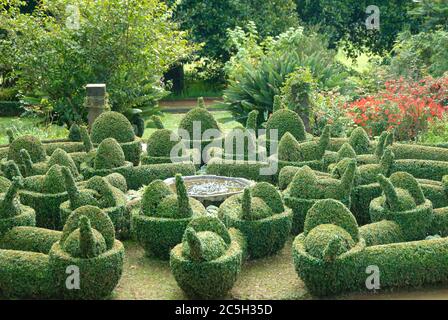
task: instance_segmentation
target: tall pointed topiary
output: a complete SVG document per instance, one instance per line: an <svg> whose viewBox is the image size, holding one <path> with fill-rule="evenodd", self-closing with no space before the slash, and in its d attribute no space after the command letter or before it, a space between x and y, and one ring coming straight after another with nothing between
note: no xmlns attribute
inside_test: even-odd
<svg viewBox="0 0 448 320"><path fill-rule="evenodd" d="M284 109L284 105L283 105L281 96L277 95L274 96L273 107L273 113L282 109Z"/></svg>
<svg viewBox="0 0 448 320"><path fill-rule="evenodd" d="M250 220L251 213L252 209L251 204L252 199L251 194L249 188L246 188L244 191L242 199L242 206L241 204L242 210L242 215L243 219Z"/></svg>
<svg viewBox="0 0 448 320"><path fill-rule="evenodd" d="M362 154L366 154L369 153L370 143L370 141L367 132L361 127L357 127L359 128L354 129L351 134L349 140L350 144L358 155Z"/></svg>
<svg viewBox="0 0 448 320"><path fill-rule="evenodd" d="M82 141L80 129L79 125L77 123L73 123L70 128L68 137L70 141L78 142Z"/></svg>
<svg viewBox="0 0 448 320"><path fill-rule="evenodd" d="M205 102L203 97L199 97L197 100L197 107L201 108L206 109L206 107Z"/></svg>
<svg viewBox="0 0 448 320"><path fill-rule="evenodd" d="M252 110L248 115L248 117L246 123L246 129L257 130L258 128L258 120L259 112L256 110Z"/></svg>
<svg viewBox="0 0 448 320"><path fill-rule="evenodd" d="M0 210L1 218L8 218L12 217L16 215L20 212L20 209L16 203L14 202L18 194L19 189L23 186L23 182L21 178L15 177L12 182L6 193L4 194L3 198L0 203Z"/></svg>
<svg viewBox="0 0 448 320"><path fill-rule="evenodd" d="M81 141L82 140L84 147L86 153L90 152L94 148L89 134L87 128L88 127L82 126L80 128Z"/></svg>
<svg viewBox="0 0 448 320"><path fill-rule="evenodd" d="M380 174L378 177L378 181L380 185L383 190L386 201L387 206L389 207L391 211L404 211L413 209L416 205L414 200L410 194L406 190L402 189L396 190L394 186L389 179L388 179L383 175Z"/></svg>
<svg viewBox="0 0 448 320"><path fill-rule="evenodd" d="M176 182L177 202L179 215L185 217L189 217L193 214L185 184L183 180L182 175L178 174L177 174L175 178Z"/></svg>
<svg viewBox="0 0 448 320"><path fill-rule="evenodd" d="M86 205L99 206L98 200L94 197L92 193L86 192L81 192L76 185L75 181L71 172L67 167L62 168L62 173L64 177L64 181L66 189L68 193L70 205L70 209L73 210Z"/></svg>

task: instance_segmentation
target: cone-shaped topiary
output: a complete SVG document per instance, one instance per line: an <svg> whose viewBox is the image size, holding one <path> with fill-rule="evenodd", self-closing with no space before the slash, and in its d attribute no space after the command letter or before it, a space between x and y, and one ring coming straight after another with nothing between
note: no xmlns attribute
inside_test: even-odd
<svg viewBox="0 0 448 320"><path fill-rule="evenodd" d="M218 214L223 220L227 227L234 227L240 230L246 238L248 247L248 256L254 259L267 256L275 253L283 247L291 230L292 220L291 210L279 211L278 202L270 200L270 194L265 192L268 188L265 186L259 186L255 185L252 189L257 196L252 196L249 188L245 189L243 194L233 196L229 198L220 206Z"/></svg>
<svg viewBox="0 0 448 320"><path fill-rule="evenodd" d="M151 116L151 119L156 129L164 129L164 126L162 121L160 117L156 115L152 115L154 116Z"/></svg>
<svg viewBox="0 0 448 320"><path fill-rule="evenodd" d="M107 169L112 169L120 167L125 164L125 156L122 149L118 143L114 138L105 138L100 144L98 148L94 162L94 168L98 170Z"/></svg>
<svg viewBox="0 0 448 320"><path fill-rule="evenodd" d="M79 228L74 231L69 235L65 241L63 246L63 250L73 257L78 258L86 259L90 259L94 258L107 251L107 249L104 237L96 230L91 227L89 218L85 216L81 216L79 220Z"/></svg>
<svg viewBox="0 0 448 320"><path fill-rule="evenodd" d="M352 146L348 143L344 143L338 152L338 161L339 161L345 158L356 158L356 153Z"/></svg>
<svg viewBox="0 0 448 320"><path fill-rule="evenodd" d="M14 177L12 182L7 190L5 194L0 194L0 240L5 233L14 227L19 226L35 226L35 211L31 208L23 205L19 202L18 197L18 190L22 187L23 183L21 177Z"/></svg>
<svg viewBox="0 0 448 320"><path fill-rule="evenodd" d="M427 236L433 213L432 214L433 207L431 201L422 198L422 193L419 189L418 182L411 176L401 173L393 178L395 182L399 181L396 186L388 179L382 175L378 175L378 180L383 191L383 196L375 199L370 203L370 215L373 222L388 220L396 222L400 226L405 239L409 241L421 239ZM401 176L404 180L396 179Z"/></svg>
<svg viewBox="0 0 448 320"><path fill-rule="evenodd" d="M293 135L288 132L283 135L283 136L280 141L278 148L278 158L284 161L293 162L299 162L303 159L302 158L300 151L300 143L295 139Z"/></svg>
<svg viewBox="0 0 448 320"><path fill-rule="evenodd" d="M201 108L206 109L205 102L203 97L199 97L197 100L197 107Z"/></svg>
<svg viewBox="0 0 448 320"><path fill-rule="evenodd" d="M102 113L95 121L92 126L91 133L91 138L93 143L99 144L104 140L110 138L114 138L117 142L122 143L132 142L135 138L135 134L132 125L126 117L120 113L112 111Z"/></svg>
<svg viewBox="0 0 448 320"><path fill-rule="evenodd" d="M273 113L282 109L284 109L284 105L283 105L281 96L277 95L274 96L273 107Z"/></svg>
<svg viewBox="0 0 448 320"><path fill-rule="evenodd" d="M177 244L181 242L182 237L189 222L195 217L203 215L207 212L203 205L195 199L188 197L186 187L181 175L176 175L176 195L160 180L153 182L146 187L142 198L140 212L133 215L134 223L137 239L144 248L147 254L160 258L165 259L169 258L169 251Z"/></svg>
<svg viewBox="0 0 448 320"><path fill-rule="evenodd" d="M170 257L170 264L171 270L178 284L187 295L193 298L210 299L223 297L232 287L241 269L244 242L240 233L234 229L228 231L222 222L215 217L201 217L193 220L188 226L183 236L182 243L178 244L171 252Z"/></svg>
<svg viewBox="0 0 448 320"><path fill-rule="evenodd" d="M267 140L272 140L270 130L278 130L278 141L288 132L298 141L305 141L306 139L305 128L302 120L298 114L293 111L286 109L282 109L272 114L266 125L266 129L267 131L266 136Z"/></svg>
<svg viewBox="0 0 448 320"><path fill-rule="evenodd" d="M21 161L20 151L23 149L27 150L30 156L33 163L41 162L45 161L47 156L43 145L39 139L33 136L26 135L16 138L10 145L8 153L8 160L13 160L17 163L20 163Z"/></svg>
<svg viewBox="0 0 448 320"><path fill-rule="evenodd" d="M251 188L251 196L256 197L263 199L266 204L271 208L274 213L280 213L285 211L283 201L280 192L272 185L266 182L260 182L256 184Z"/></svg>
<svg viewBox="0 0 448 320"><path fill-rule="evenodd" d="M87 127L83 126L81 126L80 129L81 141L83 142L84 148L87 153L93 150L94 147L87 129Z"/></svg>
<svg viewBox="0 0 448 320"><path fill-rule="evenodd" d="M125 178L122 174L116 173L112 173L105 177L106 179L110 184L124 193L126 193L128 190L127 182Z"/></svg>
<svg viewBox="0 0 448 320"><path fill-rule="evenodd" d="M248 115L248 117L246 123L246 128L248 129L257 130L258 128L258 120L259 112L256 110L252 110Z"/></svg>
<svg viewBox="0 0 448 320"><path fill-rule="evenodd" d="M176 159L171 159L171 151L182 142L179 136L174 132L168 129L160 129L152 133L147 142L147 155L142 157L142 164L150 164L167 163L185 161L190 161L190 155L184 155L180 152L176 155ZM179 148L180 151L184 151L185 148Z"/></svg>
<svg viewBox="0 0 448 320"><path fill-rule="evenodd" d="M93 192L79 190L76 185L75 181L71 172L68 168L62 168L62 174L63 172L65 186L68 193L70 206L69 207L72 211L82 206L89 205L95 206L99 206L99 201L94 197Z"/></svg>
<svg viewBox="0 0 448 320"><path fill-rule="evenodd" d="M284 197L286 205L292 209L293 213L293 234L297 234L301 232L303 228L306 215L309 209L320 199L334 199L339 200L350 207L351 200L350 195L353 187L356 171L356 159L350 159L340 180L328 177L319 177L314 173L312 169L307 166L299 168L288 188L284 192Z"/></svg>
<svg viewBox="0 0 448 320"><path fill-rule="evenodd" d="M367 132L361 127L357 127L359 128L354 129L351 134L349 140L350 144L358 155L363 154L369 153L370 145L370 141Z"/></svg>
<svg viewBox="0 0 448 320"><path fill-rule="evenodd" d="M81 135L80 128L77 123L73 123L70 128L68 137L70 141L79 142L83 141L82 140Z"/></svg>
<svg viewBox="0 0 448 320"><path fill-rule="evenodd" d="M50 168L44 177L41 192L43 193L52 194L63 193L66 191L65 186L62 170L63 167L57 164L54 165L50 167Z"/></svg>
<svg viewBox="0 0 448 320"><path fill-rule="evenodd" d="M59 148L52 153L48 162L48 167L52 167L53 165L57 164L61 166L69 168L73 175L77 176L79 174L75 163L69 154L63 150Z"/></svg>

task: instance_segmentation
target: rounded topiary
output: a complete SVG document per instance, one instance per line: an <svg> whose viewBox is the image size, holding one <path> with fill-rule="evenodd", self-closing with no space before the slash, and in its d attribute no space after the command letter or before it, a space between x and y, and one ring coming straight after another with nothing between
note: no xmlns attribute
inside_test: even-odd
<svg viewBox="0 0 448 320"><path fill-rule="evenodd" d="M155 180L149 184L145 189L142 197L141 204L142 214L149 216L156 214L156 210L159 205L164 198L170 195L173 195L173 193L169 187L161 180Z"/></svg>
<svg viewBox="0 0 448 320"><path fill-rule="evenodd" d="M332 224L321 224L311 230L306 237L304 241L305 249L309 254L316 258L328 261L334 260L334 258L350 250L355 244L350 234L345 230L339 226Z"/></svg>
<svg viewBox="0 0 448 320"><path fill-rule="evenodd" d="M316 227L322 224L333 224L339 226L348 232L356 243L359 241L359 233L357 221L348 208L342 202L332 199L324 199L316 202L307 213L304 226L304 234L306 235Z"/></svg>
<svg viewBox="0 0 448 320"><path fill-rule="evenodd" d="M114 138L105 138L100 144L97 150L94 162L94 167L96 170L111 169L117 168L125 165L125 156L121 147L118 143Z"/></svg>
<svg viewBox="0 0 448 320"><path fill-rule="evenodd" d="M278 130L278 141L288 132L298 141L306 141L306 136L304 124L302 120L298 114L293 111L285 109L281 109L281 110L274 112L268 121L266 125L267 135L267 139L270 140L270 130Z"/></svg>
<svg viewBox="0 0 448 320"><path fill-rule="evenodd" d="M11 185L11 181L5 177L1 176L0 177L0 193L3 193L7 191L7 190L10 186Z"/></svg>
<svg viewBox="0 0 448 320"><path fill-rule="evenodd" d="M353 148L357 155L369 153L370 145L370 141L367 132L361 127L359 127L352 131L352 132L350 136L349 141L350 144Z"/></svg>
<svg viewBox="0 0 448 320"><path fill-rule="evenodd" d="M201 129L200 134L202 135L206 130L211 129L219 130L218 124L211 113L204 108L196 107L188 112L182 119L178 127L187 131L190 136L190 140L193 140L193 128L194 122L201 122Z"/></svg>
<svg viewBox="0 0 448 320"><path fill-rule="evenodd" d="M218 218L206 217L195 219L189 224L183 237L182 243L178 244L171 252L170 257L170 264L171 270L178 284L187 295L193 298L208 299L220 298L225 296L228 291L232 288L240 271L243 258L243 250L241 240L241 235L233 228L229 232Z"/></svg>
<svg viewBox="0 0 448 320"><path fill-rule="evenodd" d="M272 185L266 182L260 182L254 185L251 189L251 194L253 197L257 197L261 199L271 208L274 213L280 213L285 211L281 195L277 189Z"/></svg>
<svg viewBox="0 0 448 320"><path fill-rule="evenodd" d="M345 158L356 158L356 153L352 146L348 143L344 143L338 152L338 160L341 160Z"/></svg>
<svg viewBox="0 0 448 320"><path fill-rule="evenodd" d="M171 151L181 140L177 134L172 131L168 129L159 129L154 132L148 139L147 144L147 152L148 156L153 157L170 157Z"/></svg>
<svg viewBox="0 0 448 320"><path fill-rule="evenodd" d="M317 177L313 170L308 166L303 166L298 169L291 182L289 186L289 192L290 196L298 198L311 199L318 199L316 184L317 186Z"/></svg>
<svg viewBox="0 0 448 320"><path fill-rule="evenodd" d="M78 258L90 259L98 256L103 253L107 251L107 248L105 240L101 233L96 230L91 228L90 221L86 216L81 216L79 220L79 228L72 232L67 238L64 242L62 247L64 251L73 257Z"/></svg>
<svg viewBox="0 0 448 320"><path fill-rule="evenodd" d="M66 191L64 177L62 173L62 168L60 165L56 164L52 166L51 166L44 178L41 192L43 193L52 194L64 193Z"/></svg>
<svg viewBox="0 0 448 320"><path fill-rule="evenodd" d="M247 187L242 195L236 195L229 198L223 202L219 209L218 214L222 219L228 228L233 227L240 230L246 239L248 256L253 259L267 256L273 254L283 248L286 241L291 230L292 222L292 215L290 210L286 210L278 213L274 212L276 201L269 201L266 203L262 198L258 197L252 196L250 189ZM268 188L255 186L256 193ZM265 197L263 192L260 193Z"/></svg>
<svg viewBox="0 0 448 320"><path fill-rule="evenodd" d="M394 187L407 190L414 200L417 206L425 202L425 197L421 188L419 184L415 178L410 174L406 172L395 172L389 178Z"/></svg>
<svg viewBox="0 0 448 320"><path fill-rule="evenodd" d="M121 143L132 142L135 138L135 134L132 125L128 119L123 115L117 112L110 111L102 113L95 121L92 126L91 133L91 138L93 143L99 144L104 140L108 138L114 138L117 142Z"/></svg>
<svg viewBox="0 0 448 320"><path fill-rule="evenodd" d="M73 232L79 228L80 221L83 216L89 219L92 228L96 229L100 233L101 233L105 241L108 250L112 248L114 244L115 238L115 231L114 226L111 220L107 214L102 210L97 207L91 206L83 206L73 211L71 215L68 218L64 226L60 242L63 244L66 240Z"/></svg>
<svg viewBox="0 0 448 320"><path fill-rule="evenodd" d="M75 163L69 154L65 151L59 148L57 148L52 154L48 162L48 167L50 167L56 164L62 166L69 168L73 175L77 176L79 174Z"/></svg>
<svg viewBox="0 0 448 320"><path fill-rule="evenodd" d="M47 156L43 145L39 139L33 136L26 135L17 138L13 141L9 147L8 154L8 160L13 160L17 163L21 163L21 157L20 150L25 149L29 154L33 163L41 162L46 161Z"/></svg>
<svg viewBox="0 0 448 320"><path fill-rule="evenodd" d="M106 179L110 184L124 193L126 193L128 190L127 182L125 177L122 174L118 173L112 173L105 177Z"/></svg>

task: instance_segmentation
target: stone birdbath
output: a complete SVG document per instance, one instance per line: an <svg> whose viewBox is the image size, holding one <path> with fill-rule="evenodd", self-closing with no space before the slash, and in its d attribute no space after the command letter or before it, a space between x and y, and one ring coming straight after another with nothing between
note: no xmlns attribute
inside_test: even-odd
<svg viewBox="0 0 448 320"><path fill-rule="evenodd" d="M196 199L205 205L206 207L212 205L218 205L231 196L242 193L246 187L249 187L255 184L255 182L242 178L227 177L211 175L200 175L198 176L189 176L183 177L187 189L188 195ZM176 191L175 182L175 178L170 178L163 181L175 192Z"/></svg>

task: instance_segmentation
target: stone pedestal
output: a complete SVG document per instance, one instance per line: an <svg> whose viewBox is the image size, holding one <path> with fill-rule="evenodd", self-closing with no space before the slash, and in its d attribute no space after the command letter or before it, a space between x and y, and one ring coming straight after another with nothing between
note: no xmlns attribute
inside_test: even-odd
<svg viewBox="0 0 448 320"><path fill-rule="evenodd" d="M88 84L86 87L86 105L88 112L88 121L89 129L92 127L93 123L98 116L105 111L106 103L106 84Z"/></svg>

